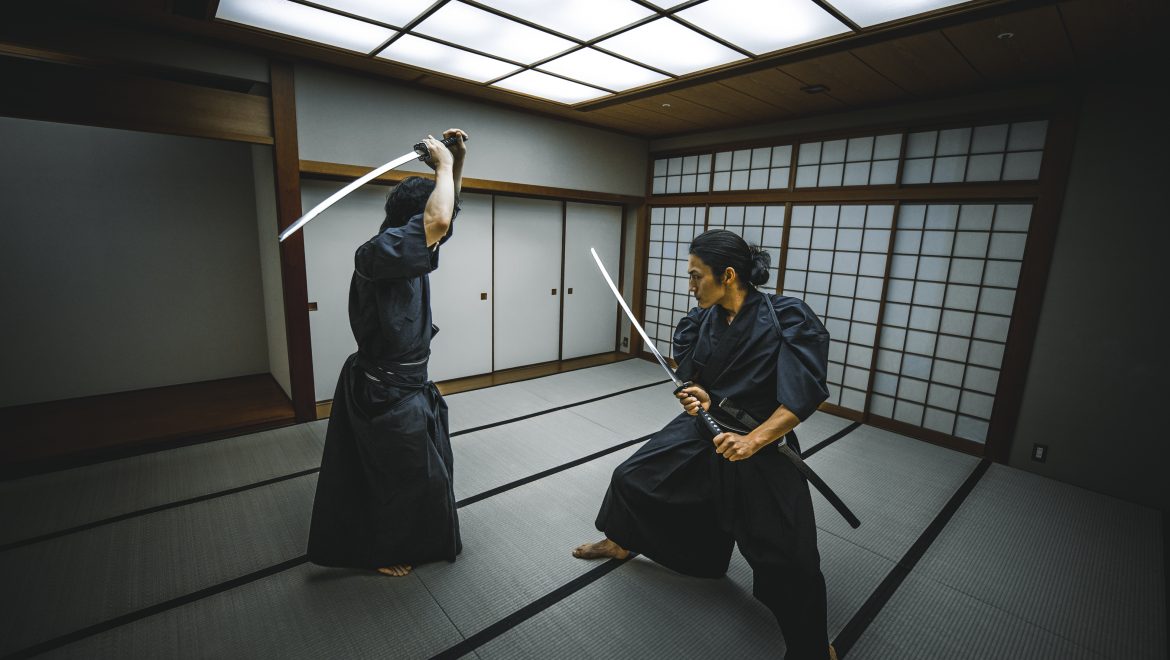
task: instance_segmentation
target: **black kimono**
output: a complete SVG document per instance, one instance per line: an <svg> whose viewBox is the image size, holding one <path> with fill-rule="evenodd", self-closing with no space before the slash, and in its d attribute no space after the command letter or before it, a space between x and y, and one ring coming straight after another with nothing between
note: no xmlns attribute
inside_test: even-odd
<svg viewBox="0 0 1170 660"><path fill-rule="evenodd" d="M615 470L595 526L619 545L686 575L715 578L725 574L735 542L754 571L754 595L772 610L781 627L788 649L788 658L826 658L828 651L825 585L820 569L814 514L808 486L800 472L771 445L746 460L731 462L716 453L710 435L698 419L683 412ZM673 337L679 377L697 383L711 395L712 411L718 422L717 403L726 396L757 420L767 420L782 403L803 421L827 398L826 379L829 335L815 314L799 299L750 291L730 326L723 308L694 309L680 322ZM788 443L797 451L795 434L789 434Z"/></svg>
<svg viewBox="0 0 1170 660"><path fill-rule="evenodd" d="M335 392L315 498L308 545L308 557L314 564L372 569L402 564L416 565L442 559L453 561L462 549L453 489L453 462L446 404L426 373L430 341L438 329L431 324L429 273L438 265L438 248L428 249L421 213L402 226L385 230L356 250L349 302L350 323L359 349L343 365Z"/></svg>

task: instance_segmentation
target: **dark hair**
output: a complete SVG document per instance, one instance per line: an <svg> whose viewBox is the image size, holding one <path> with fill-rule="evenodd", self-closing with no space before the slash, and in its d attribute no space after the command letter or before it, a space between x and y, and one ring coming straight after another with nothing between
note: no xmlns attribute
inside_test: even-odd
<svg viewBox="0 0 1170 660"><path fill-rule="evenodd" d="M430 179L412 176L405 179L391 189L387 195L385 203L385 219L382 224L380 232L392 227L399 227L406 224L411 218L422 213L431 194L435 187L435 182Z"/></svg>
<svg viewBox="0 0 1170 660"><path fill-rule="evenodd" d="M754 287L767 282L771 254L755 245L750 245L739 235L725 229L711 229L695 237L690 245L689 252L699 257L715 273L716 277L721 277L726 268L732 267L746 290L748 285Z"/></svg>

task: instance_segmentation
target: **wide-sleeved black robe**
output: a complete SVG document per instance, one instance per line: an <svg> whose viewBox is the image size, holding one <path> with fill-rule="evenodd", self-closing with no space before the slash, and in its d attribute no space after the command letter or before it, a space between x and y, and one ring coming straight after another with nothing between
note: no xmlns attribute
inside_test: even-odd
<svg viewBox="0 0 1170 660"><path fill-rule="evenodd" d="M313 510L308 547L309 560L320 565L369 568L455 559L461 548L452 477L453 465L446 404L426 373L430 342L437 329L431 322L429 274L438 264L438 248L427 248L422 214L400 227L386 229L357 249L350 289L349 317L359 351L345 361L336 387Z"/></svg>
<svg viewBox="0 0 1170 660"><path fill-rule="evenodd" d="M802 475L771 445L746 460L731 462L716 453L710 435L696 418L683 412L615 470L595 525L619 545L684 574L717 578L726 572L735 543L754 570L754 595L773 611L785 636L789 659L827 657L825 583L820 570L816 528L808 486ZM725 396L758 420L766 420L782 404L803 421L827 398L826 377L829 334L816 316L800 299L763 294L753 289L729 326L726 311L717 305L705 310L696 307L679 323L673 339L679 377L699 384L712 396L712 413ZM795 433L787 438L797 452Z"/></svg>

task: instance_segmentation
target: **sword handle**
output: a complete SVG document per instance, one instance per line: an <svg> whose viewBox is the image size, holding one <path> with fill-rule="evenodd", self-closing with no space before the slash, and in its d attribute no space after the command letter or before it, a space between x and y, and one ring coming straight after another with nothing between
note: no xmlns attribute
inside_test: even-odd
<svg viewBox="0 0 1170 660"><path fill-rule="evenodd" d="M434 166L430 159L430 153L425 143L420 141L413 146L414 151L419 155L419 159L434 169ZM457 142L460 136L453 135L449 137L441 139L440 142L449 148ZM469 137L464 139L464 142L469 141Z"/></svg>
<svg viewBox="0 0 1170 660"><path fill-rule="evenodd" d="M700 406L697 415L713 438L718 435L724 432L723 430L707 411ZM677 387L674 391L676 395L683 390L693 385L693 382L687 381Z"/></svg>

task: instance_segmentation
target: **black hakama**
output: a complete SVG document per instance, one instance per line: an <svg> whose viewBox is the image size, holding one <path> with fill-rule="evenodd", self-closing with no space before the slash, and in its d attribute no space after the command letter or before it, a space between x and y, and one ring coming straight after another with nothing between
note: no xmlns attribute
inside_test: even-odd
<svg viewBox="0 0 1170 660"><path fill-rule="evenodd" d="M754 595L773 611L785 638L789 659L826 658L828 651L825 584L820 568L814 515L808 486L801 473L773 447L765 447L748 459L732 463L715 452L710 435L696 418L683 412L616 469L595 524L615 543L683 574L712 578L725 575L735 543L754 571ZM695 308L680 323L673 338L679 376L705 388L714 404L728 397L757 420L767 419L782 403L803 421L827 398L826 381L828 334L813 312L800 299L750 292L732 324L726 324L726 312L717 306L707 310ZM794 433L787 440L799 452Z"/></svg>
<svg viewBox="0 0 1170 660"><path fill-rule="evenodd" d="M350 322L359 350L344 363L335 392L314 504L308 546L308 558L316 564L342 567L375 568L440 560L454 561L461 548L453 485L453 464L446 404L426 373L430 342L437 329L431 324L429 273L438 265L438 249L427 248L422 216L418 214L402 227L386 229L357 250L349 303Z"/></svg>

